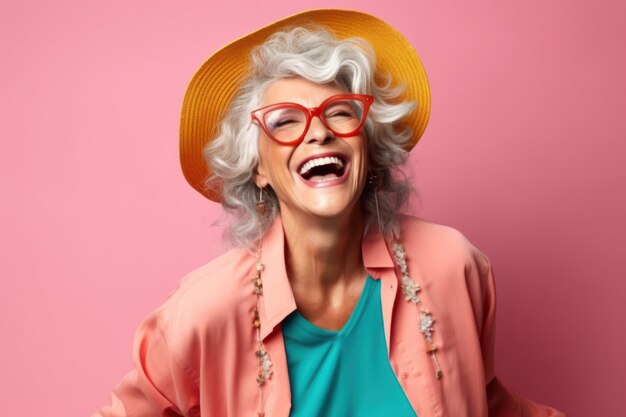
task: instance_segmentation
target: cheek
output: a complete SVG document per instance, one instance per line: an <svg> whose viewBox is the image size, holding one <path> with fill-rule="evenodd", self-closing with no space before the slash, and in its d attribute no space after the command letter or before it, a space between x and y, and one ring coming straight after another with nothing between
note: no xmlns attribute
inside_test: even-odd
<svg viewBox="0 0 626 417"><path fill-rule="evenodd" d="M360 138L360 146L355 149L355 155L358 155L358 167L354 167L359 170L359 177L367 177L367 172L369 165L368 150L366 145L365 138Z"/></svg>
<svg viewBox="0 0 626 417"><path fill-rule="evenodd" d="M289 174L289 169L288 165L290 150L284 147L273 143L269 138L261 138L259 145L259 174L263 175L271 183L282 176Z"/></svg>

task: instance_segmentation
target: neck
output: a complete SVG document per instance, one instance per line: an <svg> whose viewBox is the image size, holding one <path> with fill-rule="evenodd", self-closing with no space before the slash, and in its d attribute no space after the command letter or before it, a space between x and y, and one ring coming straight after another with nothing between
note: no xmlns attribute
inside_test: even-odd
<svg viewBox="0 0 626 417"><path fill-rule="evenodd" d="M292 287L314 290L326 290L339 286L347 287L364 278L366 273L363 264L361 249L361 244L363 229L363 220L361 212L358 208L354 214L335 219L328 219L292 217L288 212L283 212L282 219L285 236L286 252L285 256L287 271Z"/></svg>

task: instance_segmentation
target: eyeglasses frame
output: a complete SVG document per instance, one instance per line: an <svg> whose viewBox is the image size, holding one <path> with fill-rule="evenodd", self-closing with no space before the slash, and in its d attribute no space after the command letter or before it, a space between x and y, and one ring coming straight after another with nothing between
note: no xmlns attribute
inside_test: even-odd
<svg viewBox="0 0 626 417"><path fill-rule="evenodd" d="M372 95L344 93L331 96L324 100L319 106L308 108L296 103L286 102L277 103L262 107L251 112L252 122L261 126L269 138L281 145L288 146L296 146L300 144L308 132L313 117L318 117L324 126L334 134L339 137L348 137L353 136L361 131L366 121L369 109L374 100ZM265 113L282 108L296 108L301 109L307 118L304 130L300 137L288 142L281 141L275 138L269 131L265 123ZM337 132L330 127L323 114L322 110L328 103L342 100L356 100L361 101L364 105L363 110L362 119L359 125L354 131L346 133L341 133Z"/></svg>

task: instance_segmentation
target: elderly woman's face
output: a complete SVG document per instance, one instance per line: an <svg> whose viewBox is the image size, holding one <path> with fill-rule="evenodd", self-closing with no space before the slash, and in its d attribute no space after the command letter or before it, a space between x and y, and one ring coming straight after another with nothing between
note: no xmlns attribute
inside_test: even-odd
<svg viewBox="0 0 626 417"><path fill-rule="evenodd" d="M295 147L282 145L268 137L263 130L259 128L259 155L260 159L255 183L260 187L271 186L279 199L283 216L290 214L296 216L303 214L328 218L354 215L359 208L357 204L365 184L367 169L367 146L364 131L351 137L337 137L322 123L318 117L314 117L302 142ZM275 81L269 86L262 100L262 106L287 102L296 103L308 108L315 107L332 95L346 93L336 85L324 84L317 84L301 78L288 78Z"/></svg>

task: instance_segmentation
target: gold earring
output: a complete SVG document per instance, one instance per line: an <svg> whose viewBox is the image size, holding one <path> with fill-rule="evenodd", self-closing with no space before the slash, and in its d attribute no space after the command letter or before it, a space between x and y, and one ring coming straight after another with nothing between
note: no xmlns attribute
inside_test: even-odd
<svg viewBox="0 0 626 417"><path fill-rule="evenodd" d="M375 173L370 171L368 180L370 185L374 187L375 206L376 210L377 220L379 228L379 231L382 233L383 232L380 218L379 208L379 205L377 196L378 192L379 179Z"/></svg>
<svg viewBox="0 0 626 417"><path fill-rule="evenodd" d="M266 207L266 203L264 199L263 192L264 188L260 186L259 197L259 198L256 204L256 208L257 214L261 217L265 215Z"/></svg>

